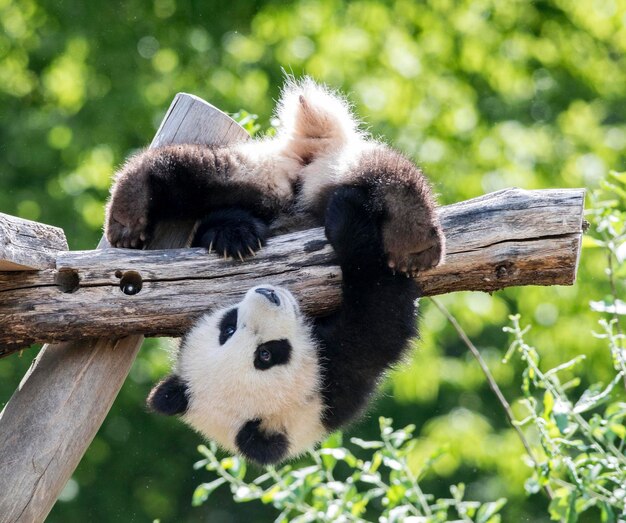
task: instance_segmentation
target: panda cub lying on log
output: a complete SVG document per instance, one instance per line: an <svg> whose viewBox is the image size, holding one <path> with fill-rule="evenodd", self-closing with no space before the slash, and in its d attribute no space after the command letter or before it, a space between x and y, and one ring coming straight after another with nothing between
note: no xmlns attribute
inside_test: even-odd
<svg viewBox="0 0 626 523"><path fill-rule="evenodd" d="M276 109L280 124L277 136L224 147L173 145L145 151L130 159L117 175L107 210L106 235L112 246L140 248L149 238L157 221L164 219L202 219L192 244L237 259L253 254L266 242L272 222L283 214L309 214L326 227L326 236L336 252L343 276L343 304L338 311L324 318L306 318L288 290L265 285L250 289L239 304L201 317L182 340L173 374L154 387L147 402L155 411L169 415L181 415L183 420L222 446L260 464L273 464L302 453L329 433L354 419L365 407L383 373L401 358L410 338L416 334L415 301L419 291L414 281L395 271L409 275L438 265L444 256L444 240L430 186L420 170L408 159L360 131L347 103L338 95L306 79L300 82L289 81Z"/></svg>
<svg viewBox="0 0 626 523"><path fill-rule="evenodd" d="M173 374L155 386L148 399L149 406L157 412L168 415L180 414L185 422L226 448L262 465L273 464L302 453L333 431L353 420L365 408L383 372L401 358L416 330L415 300L418 296L418 287L414 280L393 272L388 268L381 235L382 214L371 212L368 192L362 188L340 187L332 194L326 214L326 235L337 256L343 276L342 305L338 311L324 318L308 318L301 313L297 301L287 289L264 285L250 289L239 304L202 316L182 340Z"/></svg>

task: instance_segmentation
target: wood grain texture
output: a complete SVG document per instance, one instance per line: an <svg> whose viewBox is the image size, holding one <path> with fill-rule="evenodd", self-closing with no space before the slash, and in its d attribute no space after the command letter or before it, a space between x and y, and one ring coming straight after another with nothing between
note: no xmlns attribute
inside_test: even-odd
<svg viewBox="0 0 626 523"><path fill-rule="evenodd" d="M45 519L103 421L125 379L143 340L142 336L136 335L117 340L106 339L82 340L46 346L42 349L22 382L0 415L0 523L40 522ZM224 144L247 139L247 133L225 114L198 98L179 93L173 101L152 145L187 142L191 143ZM168 224L158 228L150 248L179 248L187 244L193 224ZM57 320L69 327L68 319L59 316ZM54 277L56 271L42 271ZM108 246L103 238L99 247Z"/></svg>
<svg viewBox="0 0 626 523"><path fill-rule="evenodd" d="M38 270L55 267L56 257L57 252L69 249L63 230L59 228L23 219L0 213L0 271L11 271Z"/></svg>
<svg viewBox="0 0 626 523"><path fill-rule="evenodd" d="M62 340L83 336L123 336L133 333L176 336L182 334L198 315L237 301L250 287L264 283L286 286L298 297L304 311L316 315L325 314L339 306L341 274L322 229L316 228L273 237L257 256L246 261L226 261L201 249L146 251L115 249L59 253L56 271L5 275L0 274L0 311L6 330L0 334L0 356L36 341ZM440 214L447 241L446 263L417 277L426 296L465 290L494 291L508 286L531 285L568 285L575 281L582 229L584 191L575 189L531 191L510 189L442 208ZM78 286L73 294L61 292L57 273L74 275ZM133 281L139 275L142 287L138 294L128 295L121 290L128 277Z"/></svg>

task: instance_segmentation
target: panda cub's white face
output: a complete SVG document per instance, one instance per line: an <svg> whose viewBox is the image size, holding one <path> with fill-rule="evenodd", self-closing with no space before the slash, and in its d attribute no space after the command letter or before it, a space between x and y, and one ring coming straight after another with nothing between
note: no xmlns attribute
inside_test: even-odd
<svg viewBox="0 0 626 523"><path fill-rule="evenodd" d="M264 285L250 289L239 304L204 316L186 336L179 351L176 373L187 384L188 406L182 419L230 451L240 452L235 439L244 424L252 420L260 420L260 430L269 433L283 433L288 441L287 457L299 454L321 439L325 432L321 422L322 402L320 395L320 372L316 348L311 336L310 328L295 299L287 289Z"/></svg>

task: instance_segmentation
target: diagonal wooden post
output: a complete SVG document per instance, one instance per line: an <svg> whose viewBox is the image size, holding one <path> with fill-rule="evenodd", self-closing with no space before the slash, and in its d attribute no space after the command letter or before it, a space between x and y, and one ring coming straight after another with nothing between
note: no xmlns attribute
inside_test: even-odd
<svg viewBox="0 0 626 523"><path fill-rule="evenodd" d="M44 346L18 388L0 415L0 523L39 522L44 520L100 427L127 375L143 340L143 336L131 336L121 339L97 339L89 341L69 342ZM224 113L199 98L185 94L178 94L171 105L152 143L152 147L177 143L190 143L223 145L248 139L246 131ZM160 225L149 248L178 248L187 245L193 226L190 222ZM104 237L97 248L108 247Z"/></svg>

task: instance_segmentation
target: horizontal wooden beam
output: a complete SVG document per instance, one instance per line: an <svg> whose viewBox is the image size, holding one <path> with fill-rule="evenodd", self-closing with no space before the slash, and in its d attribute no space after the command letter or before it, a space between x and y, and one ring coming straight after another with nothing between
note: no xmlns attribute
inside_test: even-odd
<svg viewBox="0 0 626 523"><path fill-rule="evenodd" d="M102 336L119 337L139 333L150 336L182 334L198 315L238 300L251 287L265 282L288 287L297 296L306 312L321 316L339 305L341 274L322 229L316 228L273 237L256 257L246 261L226 261L201 249L142 251L118 249L59 253L55 270L16 274L0 274L0 313L4 327L0 335L0 356L35 342ZM465 290L493 291L509 286L532 285L569 285L575 281L583 224L584 189L530 190L508 189L442 208L440 214L447 242L446 263L423 273L417 278L426 296Z"/></svg>
<svg viewBox="0 0 626 523"><path fill-rule="evenodd" d="M57 252L67 250L68 246L64 232L59 228L0 213L0 271L40 270L55 267Z"/></svg>

